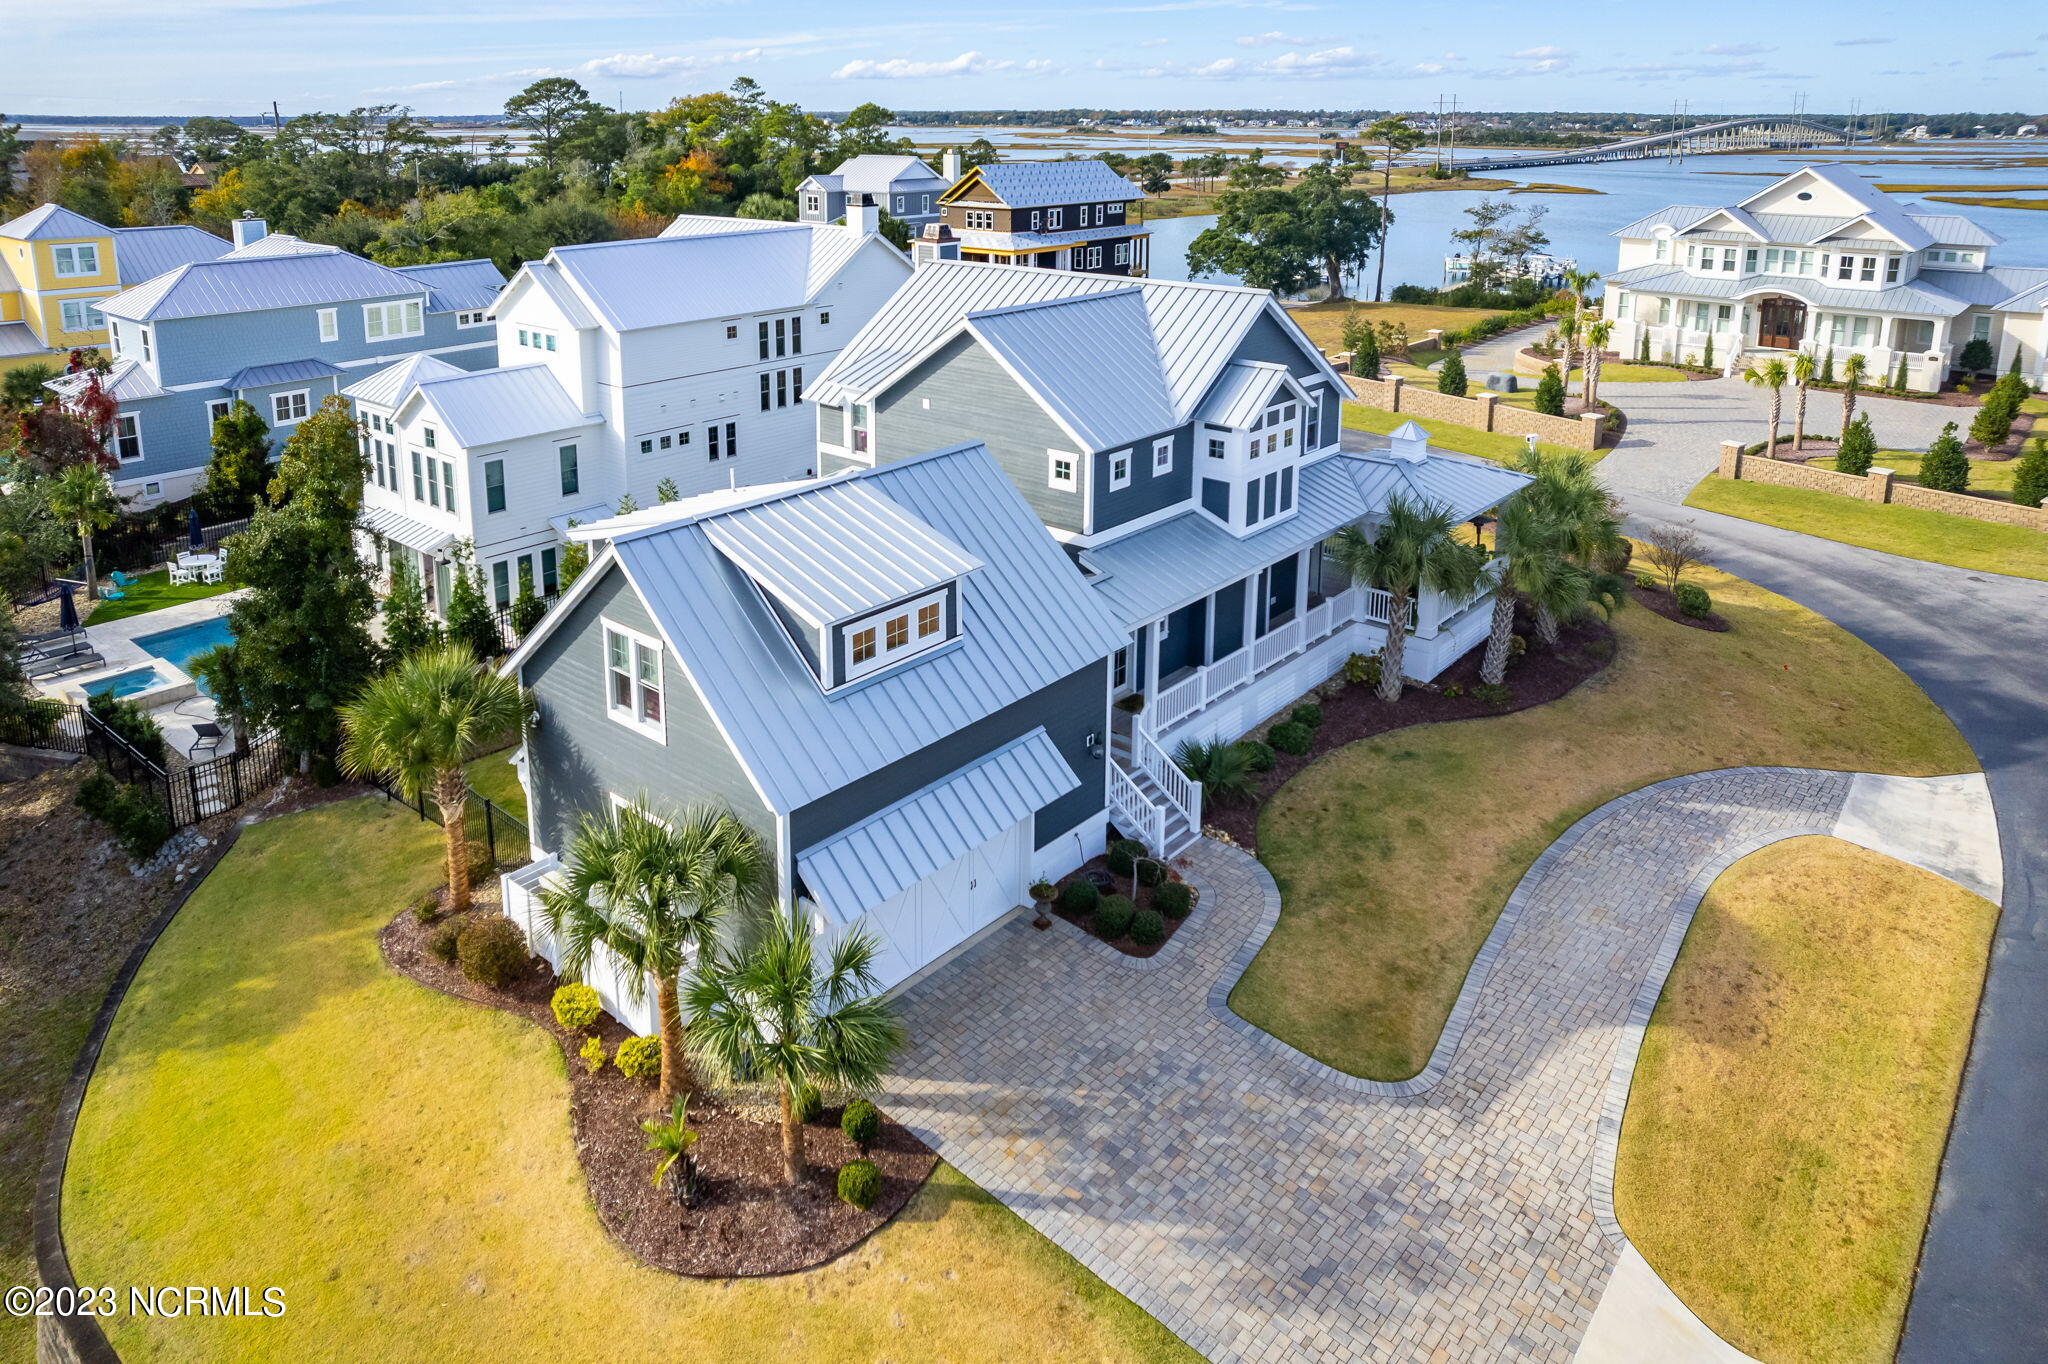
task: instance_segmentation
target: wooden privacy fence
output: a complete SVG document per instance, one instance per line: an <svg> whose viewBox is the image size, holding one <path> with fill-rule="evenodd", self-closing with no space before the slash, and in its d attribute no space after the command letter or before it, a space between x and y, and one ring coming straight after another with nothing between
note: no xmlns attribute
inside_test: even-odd
<svg viewBox="0 0 2048 1364"><path fill-rule="evenodd" d="M1501 403L1497 393L1484 391L1465 399L1410 384L1403 375L1380 380L1346 374L1346 379L1357 401L1380 410L1434 420L1442 420L1488 432L1499 432L1520 436L1534 433L1540 441L1573 449L1589 451L1599 449L1607 420L1604 413L1587 413L1577 417L1555 416Z"/></svg>
<svg viewBox="0 0 2048 1364"><path fill-rule="evenodd" d="M2048 508L2001 500L1933 490L1897 480L1893 470L1873 465L1867 475L1856 475L1747 453L1741 442L1722 442L1719 473L1725 478L1824 492L1870 502L1911 507L2048 532Z"/></svg>

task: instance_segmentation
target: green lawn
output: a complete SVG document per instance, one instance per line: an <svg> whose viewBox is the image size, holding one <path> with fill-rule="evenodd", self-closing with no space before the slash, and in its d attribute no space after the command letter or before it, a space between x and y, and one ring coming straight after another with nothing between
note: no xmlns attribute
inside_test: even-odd
<svg viewBox="0 0 2048 1364"><path fill-rule="evenodd" d="M1702 480L1685 500L1687 505L1896 555L1980 571L2048 580L2048 534L2025 527L1986 522L1922 509L1867 502L1835 494L1722 478L1716 474Z"/></svg>
<svg viewBox="0 0 2048 1364"><path fill-rule="evenodd" d="M1485 432L1453 423L1383 411L1353 402L1342 404L1342 423L1346 428L1385 435L1406 421L1414 420L1429 433L1433 447L1504 463L1527 448L1522 435L1502 431ZM1539 441L1538 451L1547 455L1567 453L1569 448ZM1579 452L1595 462L1604 457L1607 452Z"/></svg>
<svg viewBox="0 0 2048 1364"><path fill-rule="evenodd" d="M683 1279L639 1265L606 1235L591 1208L571 1140L566 1073L557 1045L533 1024L428 992L385 967L374 938L398 905L436 880L439 831L404 808L364 798L251 827L151 953L116 1020L82 1113L64 1189L67 1250L81 1284L268 1284L283 1288L288 1312L278 1319L113 1317L106 1325L124 1358L155 1361L491 1359L549 1364L581 1352L622 1359L1193 1359L1179 1341L956 1172L944 1166L896 1220L842 1259L808 1273L723 1283Z"/></svg>
<svg viewBox="0 0 2048 1364"><path fill-rule="evenodd" d="M1871 648L1802 606L1709 568L1688 575L1709 590L1734 629L1718 635L1680 626L1638 607L1616 614L1620 653L1605 673L1555 703L1509 715L1400 730L1342 747L1300 772L1261 811L1258 851L1283 893L1279 923L1230 997L1236 1013L1313 1057L1352 1074L1387 1080L1410 1077L1424 1065L1477 952L1513 887L1536 857L1576 820L1614 797L1670 776L1739 765L1791 765L1921 775L1975 770L1977 763L1949 721L1914 684Z"/></svg>
<svg viewBox="0 0 2048 1364"><path fill-rule="evenodd" d="M1722 874L1703 900L1644 1036L1619 1145L1616 1174L1617 1213L1629 1237L1690 1308L1738 1349L1763 1360L1887 1364L1893 1358L1969 1041L1997 908L1936 875L1836 839L1801 837L1755 852Z"/></svg>
<svg viewBox="0 0 2048 1364"><path fill-rule="evenodd" d="M1289 315L1325 354L1338 354L1346 349L1342 341L1342 324L1352 308L1371 321L1406 325L1410 339L1419 352L1427 330L1458 330L1499 314L1500 309L1452 307L1428 304L1373 303L1342 300L1286 309ZM1441 358L1441 351L1429 351L1423 364Z"/></svg>
<svg viewBox="0 0 2048 1364"><path fill-rule="evenodd" d="M124 597L119 600L100 600L88 618L89 623L105 623L161 609L176 604L210 598L232 589L225 583L194 583L173 585L169 583L167 570L141 576L133 586L123 589Z"/></svg>
<svg viewBox="0 0 2048 1364"><path fill-rule="evenodd" d="M1996 493L2005 500L2010 500L2019 460L1983 460L1971 459L1968 487L1970 491ZM1873 461L1874 465L1892 469L1900 482L1918 483L1924 451L1884 449L1877 452ZM1832 469L1837 466L1834 458L1810 460L1815 467Z"/></svg>
<svg viewBox="0 0 2048 1364"><path fill-rule="evenodd" d="M466 770L469 783L473 790L521 820L526 818L525 794L518 781L510 759L514 749L508 748L477 759L468 764Z"/></svg>

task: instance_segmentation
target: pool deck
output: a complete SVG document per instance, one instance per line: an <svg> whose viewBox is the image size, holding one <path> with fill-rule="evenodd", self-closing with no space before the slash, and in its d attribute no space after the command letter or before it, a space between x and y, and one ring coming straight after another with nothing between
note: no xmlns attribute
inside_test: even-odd
<svg viewBox="0 0 2048 1364"><path fill-rule="evenodd" d="M54 698L84 704L86 685L148 665L175 684L153 694L166 698L161 705L152 705L152 693L132 698L150 709L167 741L182 754L189 754L195 736L193 725L218 719L213 699L188 691L193 681L179 668L135 643L139 638L226 616L240 594L239 590L103 623L86 622L87 636L106 663L92 672L59 677L39 684L40 691Z"/></svg>

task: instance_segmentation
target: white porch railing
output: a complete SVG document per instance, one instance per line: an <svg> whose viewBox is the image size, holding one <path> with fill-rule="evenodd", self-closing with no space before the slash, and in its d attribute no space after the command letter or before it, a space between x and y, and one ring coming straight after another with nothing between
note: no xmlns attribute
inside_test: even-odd
<svg viewBox="0 0 2048 1364"><path fill-rule="evenodd" d="M1112 761L1109 765L1109 791L1111 804L1121 818L1130 822L1133 830L1149 849L1161 850L1165 843L1165 811L1149 799L1131 776L1119 763Z"/></svg>
<svg viewBox="0 0 2048 1364"><path fill-rule="evenodd" d="M1158 784L1168 799L1180 809L1189 830L1199 832L1201 825L1203 787L1187 775L1146 729L1140 729L1133 735L1133 755L1135 760ZM1156 848L1163 856L1178 850L1165 846L1163 840Z"/></svg>
<svg viewBox="0 0 2048 1364"><path fill-rule="evenodd" d="M1147 729L1154 733L1167 730L1205 708L1209 703L1250 682L1254 677L1293 658L1359 619L1383 625L1392 600L1387 593L1374 589L1361 589L1354 586L1331 596L1278 629L1218 661L1197 669L1162 690L1146 711Z"/></svg>
<svg viewBox="0 0 2048 1364"><path fill-rule="evenodd" d="M1304 622L1298 616L1286 624L1257 639L1253 646L1253 668L1261 673L1299 653L1305 644Z"/></svg>

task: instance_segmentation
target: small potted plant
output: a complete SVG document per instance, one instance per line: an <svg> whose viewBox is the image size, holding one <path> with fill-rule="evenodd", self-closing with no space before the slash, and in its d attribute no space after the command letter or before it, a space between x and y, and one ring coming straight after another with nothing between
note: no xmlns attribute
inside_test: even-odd
<svg viewBox="0 0 2048 1364"><path fill-rule="evenodd" d="M1052 925L1048 906L1058 895L1058 888L1049 881L1041 880L1034 883L1029 889L1035 904L1036 913L1032 922L1034 927L1040 930L1046 930Z"/></svg>

